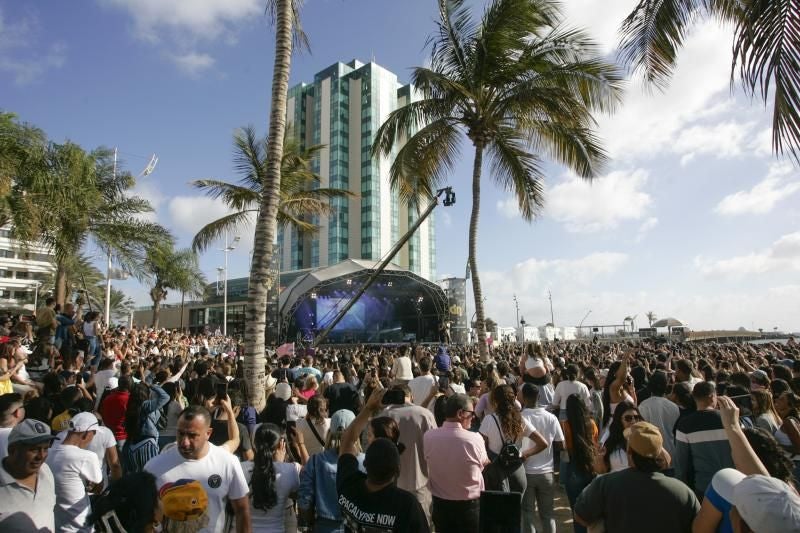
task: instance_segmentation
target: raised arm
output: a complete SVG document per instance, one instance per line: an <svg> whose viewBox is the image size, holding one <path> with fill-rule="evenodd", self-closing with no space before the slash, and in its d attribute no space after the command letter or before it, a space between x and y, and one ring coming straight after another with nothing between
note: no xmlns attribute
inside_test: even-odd
<svg viewBox="0 0 800 533"><path fill-rule="evenodd" d="M225 399L219 402L220 403L227 415L227 420L228 440L221 446L230 452L230 453L235 454L240 444L240 433L231 404L230 397L226 395Z"/></svg>
<svg viewBox="0 0 800 533"><path fill-rule="evenodd" d="M730 443L732 456L736 469L746 475L758 474L768 476L770 475L767 470L750 445L745 436L739 423L739 410L730 398L721 395L718 399L720 413L725 431Z"/></svg>
<svg viewBox="0 0 800 533"><path fill-rule="evenodd" d="M363 408L345 431L341 439L339 451L339 457L346 454L357 455L356 442L369 421L370 417L382 409L382 399L386 390L381 388L373 391Z"/></svg>

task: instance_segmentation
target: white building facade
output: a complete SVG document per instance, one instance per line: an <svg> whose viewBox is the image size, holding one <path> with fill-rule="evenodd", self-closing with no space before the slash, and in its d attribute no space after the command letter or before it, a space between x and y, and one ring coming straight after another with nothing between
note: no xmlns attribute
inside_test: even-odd
<svg viewBox="0 0 800 533"><path fill-rule="evenodd" d="M282 272L330 266L349 258L377 261L383 257L416 220L417 210L401 202L388 183L393 156L372 158L371 147L377 130L391 112L419 97L411 86L398 83L397 75L374 63L364 63L354 60L349 63L337 63L317 73L312 84L301 83L289 89L287 111L287 134L292 136L304 147L320 144L325 145L312 168L321 178L319 186L345 189L355 194L351 199L332 199L333 215L313 220L319 227L318 233L299 235L295 229L279 232ZM436 279L434 217L430 216L397 255L392 262L429 280Z"/></svg>
<svg viewBox="0 0 800 533"><path fill-rule="evenodd" d="M53 263L53 256L48 249L36 244L29 244L26 249L20 242L11 238L11 231L7 226L0 230L0 308L19 308L33 311L37 292L44 281L51 277L54 268Z"/></svg>

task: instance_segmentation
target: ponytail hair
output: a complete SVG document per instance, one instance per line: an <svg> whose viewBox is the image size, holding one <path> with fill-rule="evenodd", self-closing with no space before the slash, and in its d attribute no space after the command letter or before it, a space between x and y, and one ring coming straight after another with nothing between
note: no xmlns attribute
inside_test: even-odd
<svg viewBox="0 0 800 533"><path fill-rule="evenodd" d="M276 424L267 423L261 425L255 433L255 451L254 468L251 483L251 490L253 507L267 512L277 504L276 475L273 463L273 456L284 437L280 428Z"/></svg>

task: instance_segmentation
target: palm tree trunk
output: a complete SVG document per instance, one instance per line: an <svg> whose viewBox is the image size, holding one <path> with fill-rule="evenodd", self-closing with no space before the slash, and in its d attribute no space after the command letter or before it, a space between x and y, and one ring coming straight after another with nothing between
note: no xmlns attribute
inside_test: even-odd
<svg viewBox="0 0 800 533"><path fill-rule="evenodd" d="M477 236L480 208L480 185L483 150L483 144L480 140L475 145L475 154L473 167L472 188L472 207L469 230L469 257L468 261L471 273L476 313L476 324L479 353L482 361L488 360L488 350L486 344L485 318L481 285L477 265Z"/></svg>
<svg viewBox="0 0 800 533"><path fill-rule="evenodd" d="M161 303L160 299L158 300L154 300L152 310L153 311L152 316L152 327L154 330L158 328L159 324L160 316L160 309Z"/></svg>
<svg viewBox="0 0 800 533"><path fill-rule="evenodd" d="M275 0L275 12L276 42L273 74L267 158L267 168L266 181L263 185L262 203L256 223L246 311L244 374L249 405L261 410L265 403L266 376L265 371L265 351L266 313L268 294L267 284L277 227L277 216L281 176L280 172L286 124L287 95L292 53L292 0ZM277 343L277 338L269 341Z"/></svg>
<svg viewBox="0 0 800 533"><path fill-rule="evenodd" d="M67 288L67 273L64 264L60 261L58 261L56 267L55 292L56 302L62 306L65 304Z"/></svg>

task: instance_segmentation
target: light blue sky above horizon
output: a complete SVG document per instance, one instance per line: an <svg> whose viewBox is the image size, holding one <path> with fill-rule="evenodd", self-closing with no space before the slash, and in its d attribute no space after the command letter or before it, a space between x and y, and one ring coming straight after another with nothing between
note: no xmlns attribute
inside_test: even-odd
<svg viewBox="0 0 800 533"><path fill-rule="evenodd" d="M552 290L556 324L575 325L591 310L585 324L620 324L625 316L638 315L637 326L646 324L645 312L681 318L697 329L741 327L800 331L800 171L770 154L771 108L730 90L730 30L710 22L696 25L666 92L646 92L635 80L629 85L623 105L613 117L599 116L599 132L612 158L602 177L587 185L558 165L547 165L545 212L530 225L520 220L509 194L493 185L486 166L479 240L479 262L488 315L507 327L515 323L514 293L527 323L549 322L548 290ZM139 180L136 191L154 204L157 220L174 232L180 246L188 246L198 227L226 212L221 205L199 195L187 182L206 177L233 180L232 135L236 128L252 123L263 136L267 130L274 36L261 0L119 0L19 2L0 0L0 107L41 128L55 141L70 139L85 147L118 146L125 168L138 174L152 152L160 157L155 173ZM293 57L291 84L312 80L314 74L336 61L373 60L407 82L411 67L424 64L429 52L423 48L437 12L435 0L307 0L301 16L312 48ZM437 277L463 276L466 259L472 153L465 139L461 161L450 179L458 194L457 206L437 210ZM636 1L571 0L563 3L567 25L585 27L608 56L613 58L617 29ZM230 278L247 275L252 236L243 232L241 245L230 255ZM201 266L211 282L223 260L220 244L201 256ZM116 282L142 305L150 303L146 288L133 281Z"/></svg>

